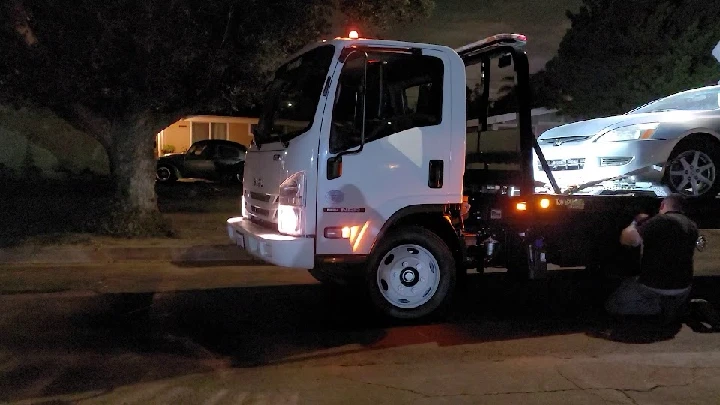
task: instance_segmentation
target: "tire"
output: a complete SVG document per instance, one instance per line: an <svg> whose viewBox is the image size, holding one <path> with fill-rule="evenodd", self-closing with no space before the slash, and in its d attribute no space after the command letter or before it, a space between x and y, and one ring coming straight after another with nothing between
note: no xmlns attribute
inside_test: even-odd
<svg viewBox="0 0 720 405"><path fill-rule="evenodd" d="M172 166L168 165L159 165L156 169L156 181L160 183L171 183L175 182L178 178L175 170Z"/></svg>
<svg viewBox="0 0 720 405"><path fill-rule="evenodd" d="M696 198L715 198L720 191L720 148L710 140L696 138L680 142L669 157L665 181L672 192L681 194L687 197ZM702 179L709 180L709 184L702 181ZM694 176L691 170L695 170ZM697 184L697 188L692 187Z"/></svg>
<svg viewBox="0 0 720 405"><path fill-rule="evenodd" d="M372 305L383 315L404 320L424 318L430 315L438 315L444 312L448 305L455 287L457 274L455 261L451 252L445 242L426 228L415 226L399 229L380 242L369 260L366 276L366 285Z"/></svg>

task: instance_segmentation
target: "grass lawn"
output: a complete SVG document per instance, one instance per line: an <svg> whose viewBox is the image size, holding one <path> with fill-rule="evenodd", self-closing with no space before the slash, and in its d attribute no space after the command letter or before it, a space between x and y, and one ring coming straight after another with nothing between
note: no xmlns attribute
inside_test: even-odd
<svg viewBox="0 0 720 405"><path fill-rule="evenodd" d="M2 226L0 233L0 246L10 246L28 242L45 244L66 243L88 243L97 228L97 221L107 209L112 197L110 184L101 181L89 182L46 182L33 184L6 182L0 195L0 222ZM224 185L198 181L182 181L171 185L160 185L156 187L159 209L172 225L177 238L196 238L217 237L224 234L225 219L238 213L242 189L241 185Z"/></svg>

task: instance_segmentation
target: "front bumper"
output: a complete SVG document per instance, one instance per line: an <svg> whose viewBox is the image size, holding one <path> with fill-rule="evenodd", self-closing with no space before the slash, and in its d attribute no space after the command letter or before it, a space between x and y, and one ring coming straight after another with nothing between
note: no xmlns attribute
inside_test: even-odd
<svg viewBox="0 0 720 405"><path fill-rule="evenodd" d="M675 143L670 140L642 140L640 141L614 142L582 142L557 146L549 146L543 145L542 150L546 160L550 163L566 160L583 161L582 167L578 166L569 166L552 169L552 173L561 189L565 189L576 186L593 182L633 176L632 182L647 182L658 185L662 179L666 163ZM534 160L535 180L549 185L548 177L542 169L536 156Z"/></svg>
<svg viewBox="0 0 720 405"><path fill-rule="evenodd" d="M241 217L234 217L227 220L228 235L233 243L244 249L253 256L278 266L305 269L312 269L314 265L314 238L304 237L296 237L284 235L269 230Z"/></svg>

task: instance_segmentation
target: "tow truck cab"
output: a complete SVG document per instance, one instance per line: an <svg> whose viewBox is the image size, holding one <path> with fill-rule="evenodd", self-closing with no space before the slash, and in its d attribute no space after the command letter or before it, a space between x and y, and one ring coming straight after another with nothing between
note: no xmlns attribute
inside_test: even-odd
<svg viewBox="0 0 720 405"><path fill-rule="evenodd" d="M293 56L278 70L266 94L254 141L247 153L241 217L227 219L229 238L253 255L275 265L311 270L316 277L341 278L340 270L353 266L352 275L363 275L376 305L385 313L395 317L410 318L426 315L443 306L455 285L456 269L470 265L460 225L466 162L467 118L466 67L496 58L515 67L515 86L527 86L527 59L523 50L525 37L514 33L490 37L456 50L443 46L382 40L341 38L312 45ZM526 193L532 189L532 133L529 128L529 105L519 105L520 126L525 133L512 141L512 161L520 166L513 173L514 188ZM502 160L505 156L499 153L489 157Z"/></svg>

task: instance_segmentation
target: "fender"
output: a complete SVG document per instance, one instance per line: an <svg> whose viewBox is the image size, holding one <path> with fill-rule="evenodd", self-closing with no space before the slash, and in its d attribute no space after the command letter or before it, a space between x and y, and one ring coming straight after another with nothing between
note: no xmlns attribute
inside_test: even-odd
<svg viewBox="0 0 720 405"><path fill-rule="evenodd" d="M461 208L461 204L428 204L424 205L417 205L405 207L395 212L384 224L371 245L370 254L372 254L378 241L385 237L392 229L405 223L424 226L437 234L446 242L453 253L459 267L462 265L467 254L467 248L462 238L458 237L454 225L448 220L445 217L448 212L455 212L459 215Z"/></svg>

